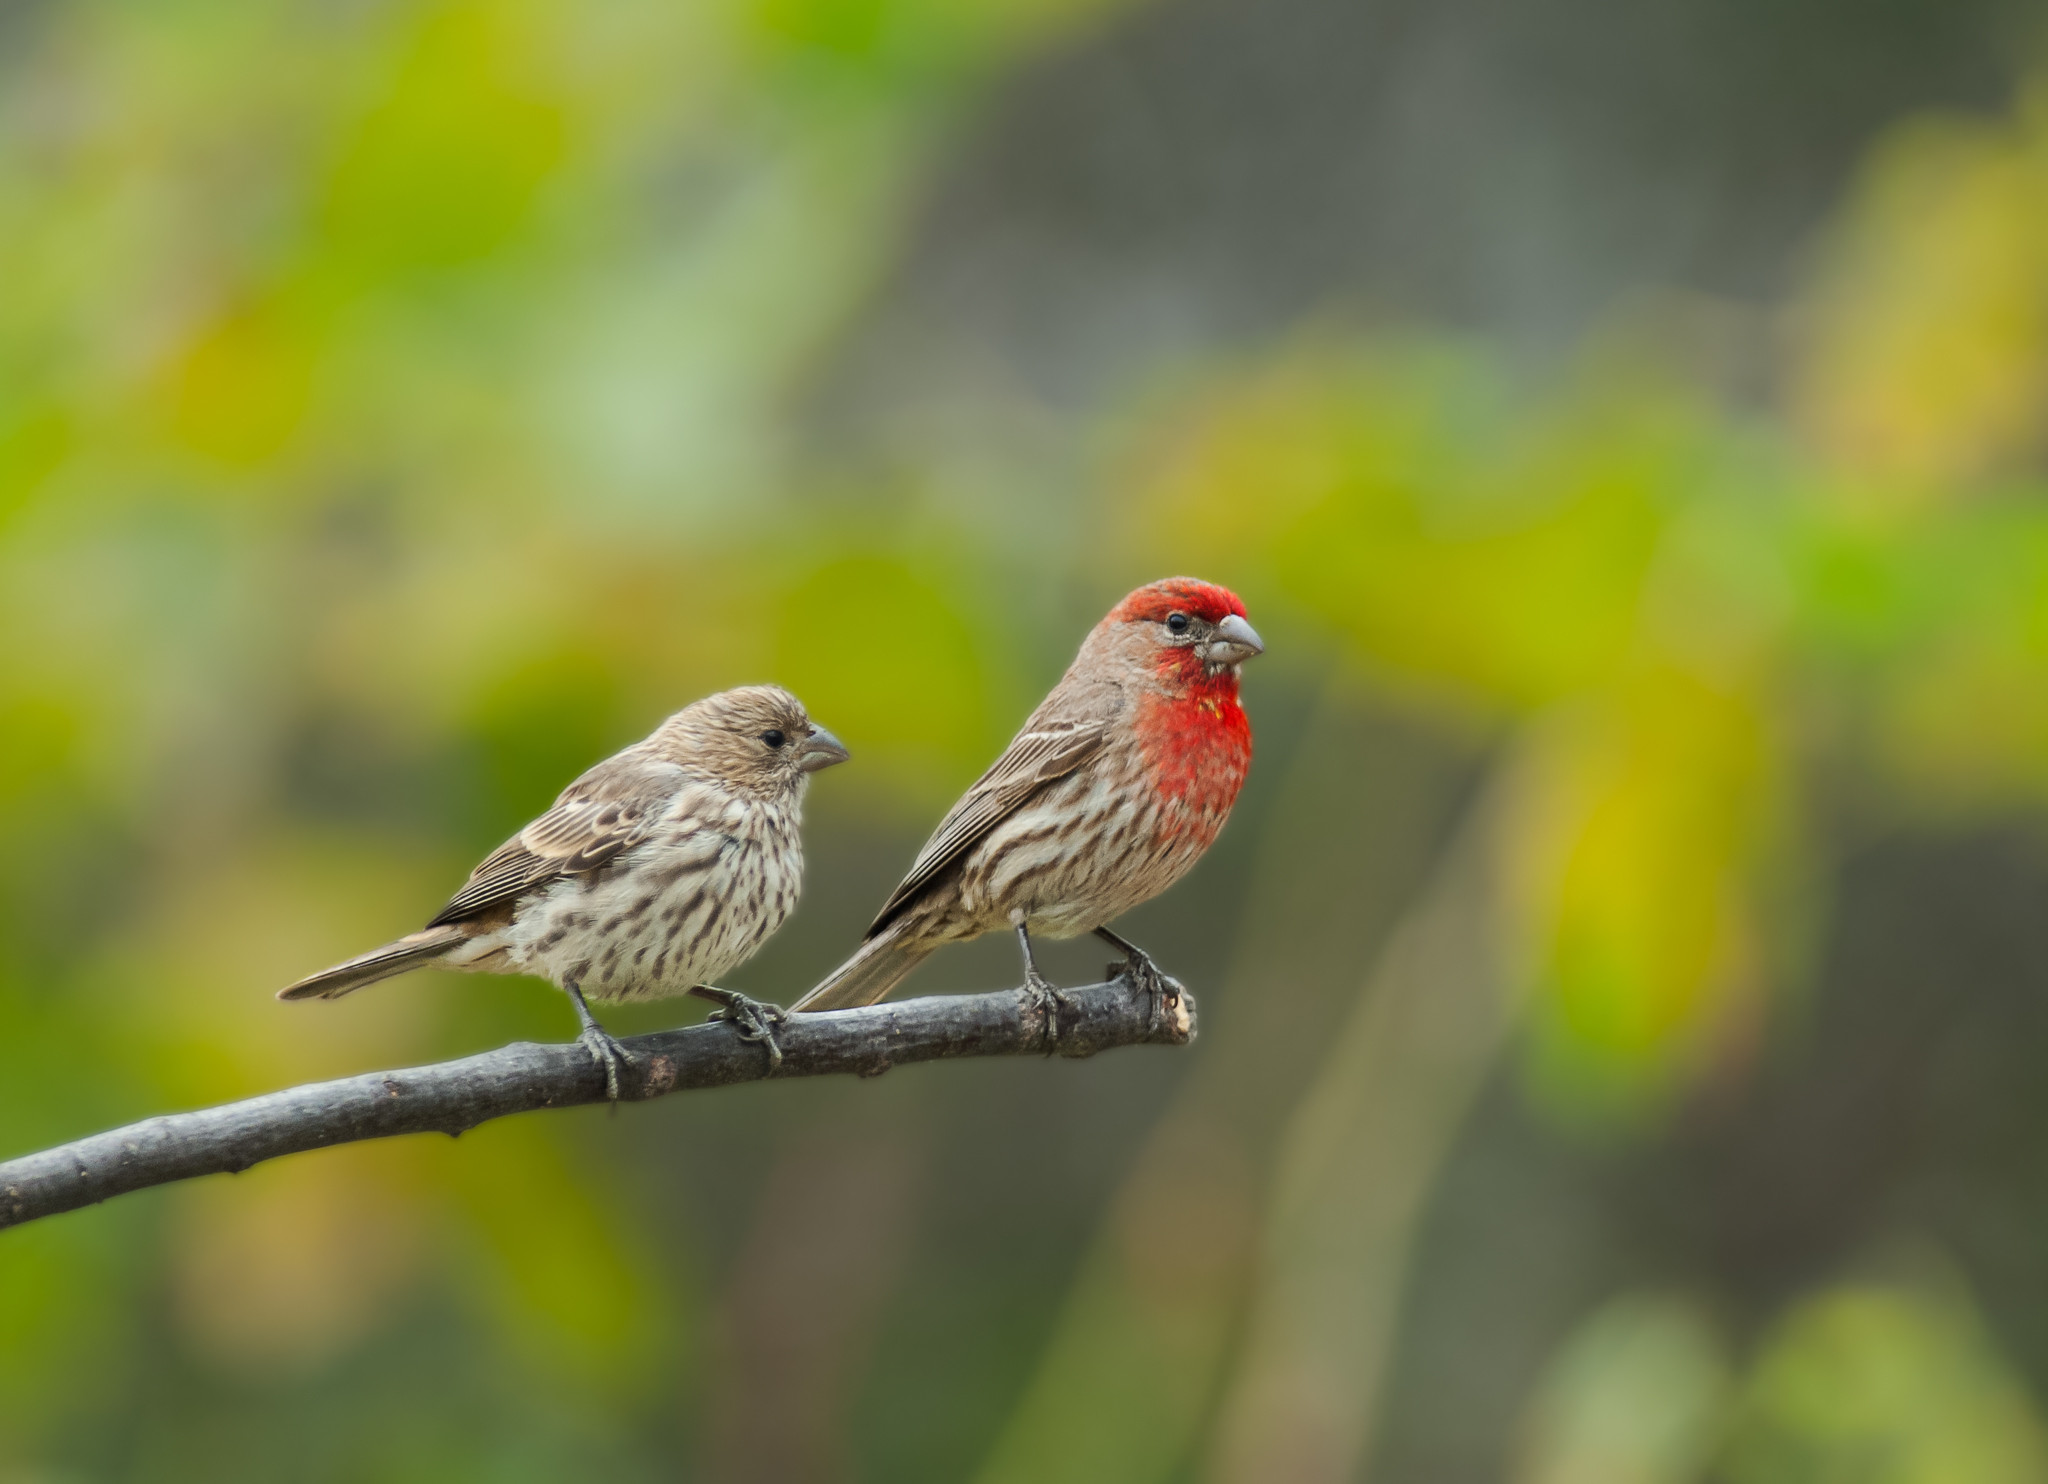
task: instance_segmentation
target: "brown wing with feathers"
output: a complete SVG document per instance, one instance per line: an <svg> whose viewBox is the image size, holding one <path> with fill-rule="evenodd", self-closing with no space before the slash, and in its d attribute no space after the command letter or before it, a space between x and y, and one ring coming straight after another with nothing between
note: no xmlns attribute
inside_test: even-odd
<svg viewBox="0 0 2048 1484"><path fill-rule="evenodd" d="M562 877L597 870L646 838L681 784L680 768L631 749L591 768L563 791L552 808L479 863L463 887L423 929L279 990L279 999L334 998L440 957L472 935L464 926L499 909L509 910L518 899Z"/></svg>
<svg viewBox="0 0 2048 1484"><path fill-rule="evenodd" d="M1047 783L1075 771L1101 748L1109 732L1102 722L1055 722L1021 733L953 807L943 819L864 936L872 939L954 861Z"/></svg>
<svg viewBox="0 0 2048 1484"><path fill-rule="evenodd" d="M462 888L426 926L433 928L474 918L562 877L598 869L644 839L679 787L681 770L676 765L623 753L590 770L564 790L554 806L480 863Z"/></svg>
<svg viewBox="0 0 2048 1484"><path fill-rule="evenodd" d="M874 920L856 954L796 1004L796 1010L827 1010L874 1003L883 997L933 948L904 942L895 928L904 911L935 885L962 856L1045 785L1080 768L1103 747L1110 731L1107 721L1033 721L948 812Z"/></svg>

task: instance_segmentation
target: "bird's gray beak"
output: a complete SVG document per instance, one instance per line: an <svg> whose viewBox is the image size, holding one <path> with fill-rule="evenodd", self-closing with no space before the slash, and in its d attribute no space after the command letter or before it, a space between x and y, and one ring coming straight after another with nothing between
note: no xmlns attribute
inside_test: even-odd
<svg viewBox="0 0 2048 1484"><path fill-rule="evenodd" d="M849 760L850 754L842 742L826 729L814 725L799 751L799 767L807 773L819 771Z"/></svg>
<svg viewBox="0 0 2048 1484"><path fill-rule="evenodd" d="M1244 617L1233 614L1224 618L1216 627L1211 637L1200 647L1202 660L1210 666L1234 665L1262 653L1265 646L1256 632Z"/></svg>

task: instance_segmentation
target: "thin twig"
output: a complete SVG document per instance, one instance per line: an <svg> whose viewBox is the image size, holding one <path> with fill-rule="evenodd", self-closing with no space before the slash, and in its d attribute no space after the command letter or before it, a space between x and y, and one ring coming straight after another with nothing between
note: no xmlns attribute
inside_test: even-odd
<svg viewBox="0 0 2048 1484"><path fill-rule="evenodd" d="M340 1144L426 1131L454 1135L507 1114L605 1101L605 1074L582 1045L519 1043L451 1062L304 1085L213 1108L162 1116L0 1163L0 1229L83 1207L128 1192L209 1174L238 1172L271 1158ZM791 1016L777 1031L782 1057L772 1076L878 1075L895 1065L962 1057L1043 1054L1084 1057L1125 1044L1187 1044L1194 1036L1194 1005L1189 995L1158 1001L1118 980L1064 991L1056 1035L1036 1000L1023 991L923 998L835 1012ZM771 1075L771 1051L720 1022L627 1038L634 1064L621 1085L622 1100L646 1100L682 1090L757 1081Z"/></svg>

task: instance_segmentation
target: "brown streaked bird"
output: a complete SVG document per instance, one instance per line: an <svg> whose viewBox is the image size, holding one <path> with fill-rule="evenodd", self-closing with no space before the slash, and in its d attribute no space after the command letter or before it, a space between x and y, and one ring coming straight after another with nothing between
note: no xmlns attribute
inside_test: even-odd
<svg viewBox="0 0 2048 1484"><path fill-rule="evenodd" d="M831 733L811 722L797 697L775 686L748 686L705 697L667 719L652 735L591 768L563 791L552 807L484 860L445 907L421 930L285 987L278 999L333 998L419 966L544 977L568 994L582 1026L580 1039L605 1070L609 1095L619 1097L619 1063L629 1055L596 1021L586 1001L630 1001L694 992L721 1000L747 1039L765 1040L776 1055L769 1024L781 1013L710 983L747 959L780 927L796 904L802 879L801 805L811 773L847 760L848 751Z"/></svg>
<svg viewBox="0 0 2048 1484"><path fill-rule="evenodd" d="M1028 987L1046 1003L1059 997L1034 964L1032 934L1061 938L1093 932L1123 953L1131 983L1158 995L1166 983L1148 956L1109 928L1112 919L1168 889L1201 857L1222 828L1249 769L1252 733L1239 700L1239 665L1264 649L1235 593L1193 578L1172 578L1139 588L1122 600L1086 637L1077 658L997 760L945 816L850 958L793 1007L810 1012L874 1003L939 946L1009 927L1018 934Z"/></svg>

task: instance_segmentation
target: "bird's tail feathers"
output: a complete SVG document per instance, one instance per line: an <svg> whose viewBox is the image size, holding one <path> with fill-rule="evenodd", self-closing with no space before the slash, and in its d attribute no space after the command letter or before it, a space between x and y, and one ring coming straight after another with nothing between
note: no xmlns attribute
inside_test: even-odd
<svg viewBox="0 0 2048 1484"><path fill-rule="evenodd" d="M296 1000L316 997L332 999L435 960L468 938L468 934L455 924L416 932L303 979L277 992L279 1000Z"/></svg>
<svg viewBox="0 0 2048 1484"><path fill-rule="evenodd" d="M933 950L933 946L906 944L894 926L866 942L843 964L791 1008L800 1012L822 1011L869 1005L881 1000Z"/></svg>

